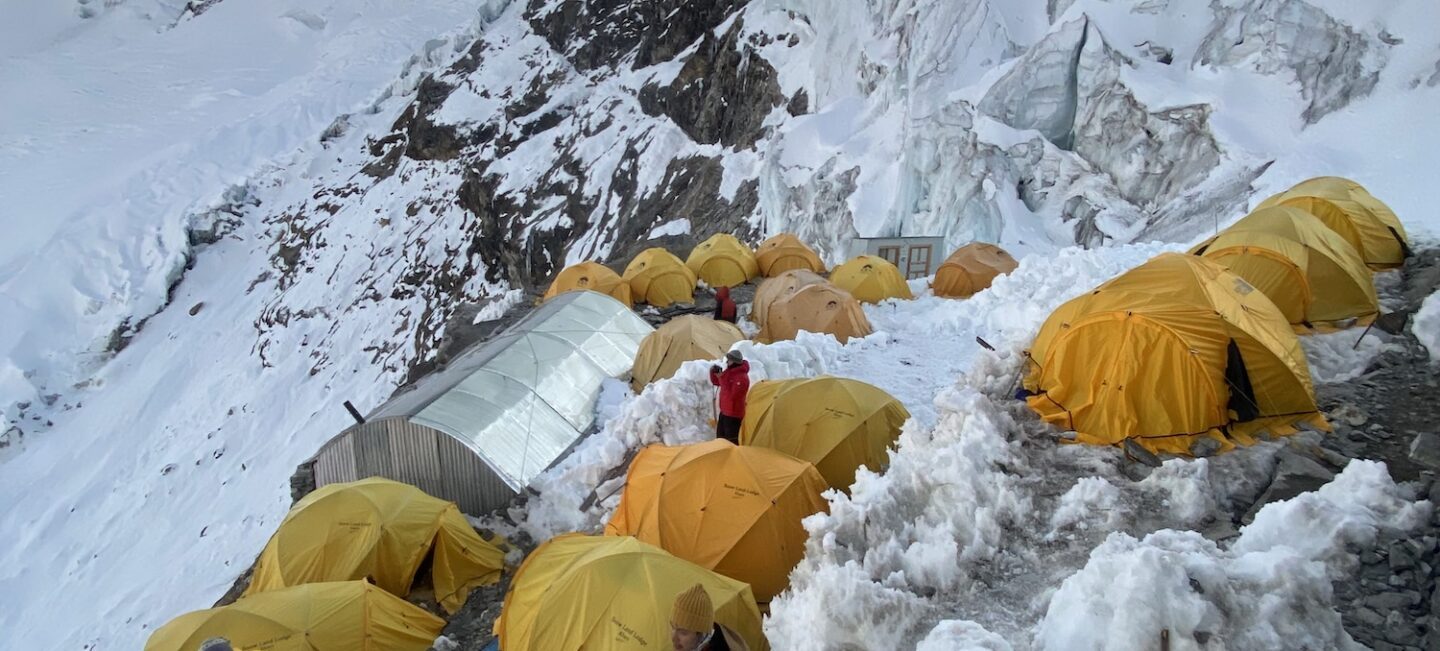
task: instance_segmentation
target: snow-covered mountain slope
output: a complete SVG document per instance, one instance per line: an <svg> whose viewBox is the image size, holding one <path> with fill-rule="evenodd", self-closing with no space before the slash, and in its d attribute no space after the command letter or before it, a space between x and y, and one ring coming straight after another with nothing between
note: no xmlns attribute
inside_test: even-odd
<svg viewBox="0 0 1440 651"><path fill-rule="evenodd" d="M1066 247L1189 240L1241 215L1258 197L1313 174L1347 174L1385 198L1415 231L1440 232L1429 191L1440 143L1433 116L1440 99L1440 15L1428 0L1369 3L1281 0L1002 0L494 1L386 3L369 0L206 2L200 14L176 0L64 3L0 0L0 54L0 284L1 496L0 630L19 647L136 648L153 627L182 611L207 605L255 555L286 509L289 472L346 423L342 399L368 410L432 358L455 306L537 283L566 261L627 258L656 230L685 219L691 234L798 232L834 262L855 235L943 234L953 246L979 237L1025 254L1026 283L992 299L1010 324L924 311L908 332L837 349L838 359L903 355L950 360L923 373L888 375L869 363L794 366L793 373L829 369L886 384L919 416L909 438L963 444L968 413L1004 420L970 393L950 387L975 364L974 335L1021 347L1049 307L1147 255L1154 247L1103 249L1081 260L1055 254ZM875 550L861 562L827 549L802 565L803 583L786 608L825 606L829 573L857 572L882 605L893 586L863 578L894 571L919 572L906 593L963 588L965 574ZM898 640L934 622L939 601L889 609ZM943 538L971 530L938 521L916 530L912 548L983 552ZM899 462L893 480L857 492L855 504L882 509L910 472ZM623 409L613 428L684 424L676 413L626 422ZM1010 637L1035 621L1020 617L983 623ZM835 535L846 536L845 508L836 506ZM1134 553L1119 543L1101 556Z"/></svg>

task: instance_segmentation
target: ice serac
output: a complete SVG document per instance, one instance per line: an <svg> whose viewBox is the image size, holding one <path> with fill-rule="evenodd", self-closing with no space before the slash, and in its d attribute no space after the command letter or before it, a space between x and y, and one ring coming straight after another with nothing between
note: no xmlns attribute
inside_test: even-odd
<svg viewBox="0 0 1440 651"><path fill-rule="evenodd" d="M1153 110L1140 101L1122 79L1122 69L1135 64L1110 46L1094 22L1083 16L1059 27L1027 52L1006 75L989 90L979 106L982 111L1017 129L1034 129L1061 149L1071 150L1109 176L1125 200L1145 210L1157 208L1204 180L1221 161L1221 153L1208 125L1210 108L1205 105L1190 105ZM1091 211L1077 204L1071 209L1083 212Z"/></svg>
<svg viewBox="0 0 1440 651"><path fill-rule="evenodd" d="M1302 116L1307 125L1317 122L1324 116L1349 104L1354 99L1368 95L1375 86L1385 62L1387 45L1334 18L1318 7L1300 0L1251 0L1237 4L1211 3L1217 19L1195 55L1196 64L1220 67L1248 67L1263 74L1293 73L1307 103Z"/></svg>
<svg viewBox="0 0 1440 651"><path fill-rule="evenodd" d="M1078 101L1077 92L1080 57L1090 30L1088 18L1067 22L1028 50L1007 74L991 87L979 106L981 111L1017 129L1034 129L1061 149L1071 149L1074 141L1074 126Z"/></svg>

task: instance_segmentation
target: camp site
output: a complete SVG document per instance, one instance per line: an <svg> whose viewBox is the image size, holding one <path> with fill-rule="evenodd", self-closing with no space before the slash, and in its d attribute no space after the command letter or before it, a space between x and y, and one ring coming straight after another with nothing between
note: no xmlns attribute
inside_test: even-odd
<svg viewBox="0 0 1440 651"><path fill-rule="evenodd" d="M433 0L0 0L0 547L0 651L1440 651L1440 34L1437 0Z"/></svg>

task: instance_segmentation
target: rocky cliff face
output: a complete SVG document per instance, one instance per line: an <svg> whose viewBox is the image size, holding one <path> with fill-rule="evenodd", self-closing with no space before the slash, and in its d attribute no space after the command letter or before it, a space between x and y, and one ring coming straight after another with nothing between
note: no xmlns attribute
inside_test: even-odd
<svg viewBox="0 0 1440 651"><path fill-rule="evenodd" d="M185 217L191 248L151 286L175 287L202 248L227 237L266 243L245 266L265 307L253 317L256 356L269 365L274 348L319 336L312 372L334 356L322 350L345 330L336 315L375 308L386 324L359 344L378 362L396 370L431 356L453 306L517 287L538 288L565 263L592 258L620 263L649 244L651 231L684 218L692 231L671 242L682 256L693 238L722 230L753 238L793 230L837 263L856 236L943 235L952 247L974 239L998 241L1021 252L1074 244L1095 246L1144 238L1186 238L1242 211L1271 155L1216 136L1213 77L1252 74L1295 85L1300 125L1315 123L1373 90L1398 37L1297 0L1149 0L1127 8L1104 2L1052 0L1039 8L989 0L849 3L809 0L496 1L487 3L470 28L428 43L368 108L337 117L313 145L224 192L225 200ZM138 313L104 326L112 353L131 339L150 315ZM321 332L283 335L298 321L312 321ZM1412 85L1434 84L1440 73L1427 68ZM82 378L39 378L37 385L74 383Z"/></svg>
<svg viewBox="0 0 1440 651"><path fill-rule="evenodd" d="M377 357L417 361L431 355L453 306L512 286L536 288L565 263L594 258L620 263L646 246L652 229L685 218L697 236L723 230L751 237L792 230L838 262L853 236L944 235L952 246L981 238L1020 247L1126 242L1141 237L1182 237L1221 214L1241 213L1265 160L1231 155L1209 126L1214 108L1205 102L1157 103L1133 84L1187 61L1195 70L1233 67L1296 78L1306 105L1303 119L1311 123L1373 88L1385 45L1305 3L1265 1L1203 9L1204 35L1190 53L1156 35L1140 44L1114 44L1105 26L1071 3L1050 2L1042 29L1024 22L1038 18L988 0L935 3L883 2L864 6L809 2L593 2L536 0L510 6L478 23L473 38L420 77L386 133L352 133L342 118L325 137L338 169L278 191L250 214L264 213L273 267L256 284L274 287L270 307L255 321L262 360L288 322L389 301L408 342L373 341ZM331 261L321 250L339 238L371 240L367 256ZM1164 17L1197 10L1193 3L1150 2L1134 11ZM336 281L365 289L351 298L314 300Z"/></svg>

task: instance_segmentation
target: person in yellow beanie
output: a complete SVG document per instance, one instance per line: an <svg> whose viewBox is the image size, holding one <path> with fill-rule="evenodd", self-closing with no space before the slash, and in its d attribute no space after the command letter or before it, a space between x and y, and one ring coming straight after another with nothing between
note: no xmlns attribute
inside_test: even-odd
<svg viewBox="0 0 1440 651"><path fill-rule="evenodd" d="M737 633L715 621L712 601L702 585L698 583L677 595L672 611L671 622L671 639L673 651L748 651L749 647Z"/></svg>

